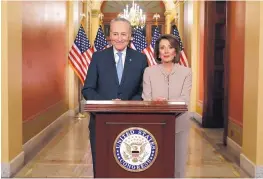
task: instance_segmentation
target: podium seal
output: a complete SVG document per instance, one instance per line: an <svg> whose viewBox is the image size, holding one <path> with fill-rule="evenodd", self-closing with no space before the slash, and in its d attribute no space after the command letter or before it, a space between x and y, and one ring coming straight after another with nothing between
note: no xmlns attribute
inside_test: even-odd
<svg viewBox="0 0 263 179"><path fill-rule="evenodd" d="M149 168L154 162L158 154L158 145L155 138L154 137L148 130L141 128L137 127L133 127L125 130L120 133L115 140L114 144L113 145L113 153L116 161L119 165L119 166L128 171L133 172L140 172L145 170Z"/></svg>

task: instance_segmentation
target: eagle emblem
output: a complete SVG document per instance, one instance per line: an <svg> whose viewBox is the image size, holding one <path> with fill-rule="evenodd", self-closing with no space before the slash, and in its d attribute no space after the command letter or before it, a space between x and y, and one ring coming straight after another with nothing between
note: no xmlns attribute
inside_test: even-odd
<svg viewBox="0 0 263 179"><path fill-rule="evenodd" d="M140 172L145 170L149 168L154 162L157 156L158 152L158 147L157 142L153 134L152 134L147 130L143 128L136 127L132 127L123 131L117 136L113 145L113 152L115 159L119 166L120 166L124 169L131 172Z"/></svg>
<svg viewBox="0 0 263 179"><path fill-rule="evenodd" d="M146 148L147 143L142 143L144 144L138 143L131 143L130 145L125 142L124 143L126 147L126 150L124 151L123 152L124 159L128 160L132 160L135 163L139 162L138 161L142 162L145 157L148 153L145 150L145 146Z"/></svg>

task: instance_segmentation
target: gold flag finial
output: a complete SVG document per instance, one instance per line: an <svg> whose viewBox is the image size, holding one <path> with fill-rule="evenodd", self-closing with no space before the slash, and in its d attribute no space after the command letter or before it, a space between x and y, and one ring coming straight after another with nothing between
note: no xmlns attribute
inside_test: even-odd
<svg viewBox="0 0 263 179"><path fill-rule="evenodd" d="M102 25L103 21L103 17L105 16L101 13L98 14L99 20L99 25Z"/></svg>
<svg viewBox="0 0 263 179"><path fill-rule="evenodd" d="M157 13L156 12L153 16L153 19L155 19L155 25L158 26L158 20L160 17L161 16Z"/></svg>

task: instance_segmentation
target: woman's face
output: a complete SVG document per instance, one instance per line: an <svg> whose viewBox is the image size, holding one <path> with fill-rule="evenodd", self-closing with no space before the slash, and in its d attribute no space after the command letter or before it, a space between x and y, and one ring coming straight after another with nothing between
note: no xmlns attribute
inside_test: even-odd
<svg viewBox="0 0 263 179"><path fill-rule="evenodd" d="M171 46L170 42L166 39L162 39L159 44L159 58L161 59L162 63L168 63L172 62L176 55L176 53L175 48Z"/></svg>

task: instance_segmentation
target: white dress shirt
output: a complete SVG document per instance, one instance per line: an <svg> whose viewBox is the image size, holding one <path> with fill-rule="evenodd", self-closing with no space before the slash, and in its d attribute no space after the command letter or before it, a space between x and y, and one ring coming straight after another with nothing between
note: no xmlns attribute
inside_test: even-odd
<svg viewBox="0 0 263 179"><path fill-rule="evenodd" d="M118 51L113 47L114 56L115 62L116 68L119 60L119 57L117 53L120 51ZM127 46L122 52L121 50L122 56L122 62L124 68L124 66L126 56Z"/></svg>

